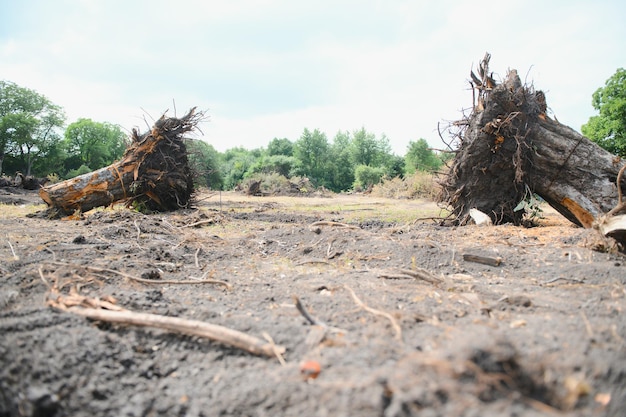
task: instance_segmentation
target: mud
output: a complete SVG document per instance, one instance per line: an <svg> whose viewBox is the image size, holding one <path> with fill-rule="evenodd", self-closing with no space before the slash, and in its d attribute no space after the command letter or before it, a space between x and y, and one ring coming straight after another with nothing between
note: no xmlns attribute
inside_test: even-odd
<svg viewBox="0 0 626 417"><path fill-rule="evenodd" d="M436 215L436 207L427 201L375 199L361 196L337 196L330 198L270 198L229 194L206 196L195 210L147 215L120 208L93 210L79 220L52 220L26 217L26 213L38 210L36 194L15 195L15 201L0 207L0 416L488 416L624 416L626 412L626 258L593 250L595 232L574 227L552 211L535 227L442 227L421 218ZM261 357L208 340L150 328L102 323L47 306L52 291L109 300L129 310L199 320L235 329L287 348L282 359ZM163 284L163 280L191 280L202 277L229 282L232 288L210 284ZM311 315L327 327L312 326L294 306L296 295ZM497 267L463 260L465 254L502 259ZM442 280L435 284L402 272L422 268ZM408 214L399 222L387 214L393 211ZM311 363L321 365L319 375L306 371ZM139 282L108 270L155 281Z"/></svg>

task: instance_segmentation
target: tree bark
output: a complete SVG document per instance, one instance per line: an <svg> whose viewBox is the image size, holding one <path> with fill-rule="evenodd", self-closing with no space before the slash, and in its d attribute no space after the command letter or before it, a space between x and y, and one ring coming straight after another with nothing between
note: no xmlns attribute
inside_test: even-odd
<svg viewBox="0 0 626 417"><path fill-rule="evenodd" d="M624 162L573 130L546 115L547 106L544 93L522 85L516 70L510 70L503 83L497 85L488 72L488 53L479 66L480 78L472 72L472 85L478 93L478 99L469 118L455 124L461 128L457 134L460 144L447 176L442 180L442 190L439 199L449 205L458 224L466 224L470 219L469 210L475 208L489 215L495 225L510 222L521 225L525 214L517 204L536 193L569 220L577 225L589 227L618 204L617 176ZM622 182L621 190L626 192L626 186Z"/></svg>
<svg viewBox="0 0 626 417"><path fill-rule="evenodd" d="M165 211L188 207L193 191L193 176L188 164L187 151L182 135L194 129L203 116L201 112L197 113L192 109L182 119L161 117L150 131L140 135L133 129L132 141L121 160L101 169L41 189L39 195L57 215L68 215L78 210L84 212L96 207L109 205L115 202L123 200L140 208L152 211Z"/></svg>
<svg viewBox="0 0 626 417"><path fill-rule="evenodd" d="M588 228L592 226L594 221L610 211L618 204L617 179L620 168L625 164L620 158L610 153L572 129L546 117L546 120L539 120L533 128L533 163L529 178L535 192L560 213L574 223ZM622 190L626 190L626 186L622 185Z"/></svg>

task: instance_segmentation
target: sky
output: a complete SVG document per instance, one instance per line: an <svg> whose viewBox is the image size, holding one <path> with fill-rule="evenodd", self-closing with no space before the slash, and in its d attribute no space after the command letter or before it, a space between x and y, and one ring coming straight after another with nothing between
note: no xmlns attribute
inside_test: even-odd
<svg viewBox="0 0 626 417"><path fill-rule="evenodd" d="M168 0L0 0L0 78L37 91L65 110L68 124L82 118L117 124L129 132L134 126L143 131L163 114L179 117L192 107L205 111L208 119L199 126L203 139L221 152L239 146L249 149L264 147L274 138L298 139L305 128L324 132L331 143L337 132L364 129L380 138L384 133L396 154L403 157L410 142L425 138L434 148L443 148L437 128L457 119L473 104L468 75L487 51L491 54L491 68L497 81L503 79L509 69L517 69L523 81L546 93L548 106L560 122L577 130L596 113L591 104L592 96L618 69L626 67L626 4L623 0L567 1L355 0Z"/></svg>

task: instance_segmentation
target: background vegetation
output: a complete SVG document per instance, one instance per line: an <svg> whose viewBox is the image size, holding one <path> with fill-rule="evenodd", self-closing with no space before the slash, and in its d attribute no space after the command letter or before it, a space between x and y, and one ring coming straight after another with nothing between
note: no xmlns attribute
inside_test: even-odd
<svg viewBox="0 0 626 417"><path fill-rule="evenodd" d="M415 196L432 192L432 173L442 169L451 153L439 153L430 148L428 143L423 137L409 143L403 156L393 154L389 141L385 135L377 136L363 128L338 132L329 140L326 134L317 129L304 128L299 138L272 138L266 147L251 149L236 147L219 153L211 144L193 139L189 142L190 160L198 175L197 184L215 190L228 190L254 180L264 179L274 187L291 182L316 188L321 187L336 192L351 190L373 190L380 195L395 196ZM118 125L81 118L67 126L63 109L35 91L8 81L0 81L0 174L13 176L18 172L28 175L65 179L107 166L122 156L127 144L127 135ZM600 114L591 117L581 129L584 134L604 148L617 155L626 156L626 70L621 68L593 94L592 105Z"/></svg>

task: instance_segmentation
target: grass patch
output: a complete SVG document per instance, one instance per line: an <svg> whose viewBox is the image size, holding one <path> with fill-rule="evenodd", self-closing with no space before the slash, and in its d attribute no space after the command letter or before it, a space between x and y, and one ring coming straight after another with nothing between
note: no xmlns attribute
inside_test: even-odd
<svg viewBox="0 0 626 417"><path fill-rule="evenodd" d="M30 204L20 204L22 205L6 204L0 203L0 219L7 219L25 217L26 215L34 213L38 211L44 210L48 207L44 204L40 204L36 205Z"/></svg>

